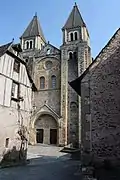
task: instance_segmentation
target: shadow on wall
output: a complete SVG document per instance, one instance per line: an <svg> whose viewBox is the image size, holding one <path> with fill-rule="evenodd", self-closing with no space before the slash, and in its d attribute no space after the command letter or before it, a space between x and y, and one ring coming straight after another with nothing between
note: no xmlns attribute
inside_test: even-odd
<svg viewBox="0 0 120 180"><path fill-rule="evenodd" d="M23 163L25 163L27 158L27 146L28 142L26 136L26 129L23 125L22 128L21 126L17 133L17 138L13 139L16 141L13 143L13 147L11 148L8 147L9 142L7 142L7 146L3 153L3 157L0 163L1 166L3 167L15 165ZM17 147L17 143L19 144ZM16 145L16 146L14 145L15 143Z"/></svg>
<svg viewBox="0 0 120 180"><path fill-rule="evenodd" d="M26 162L27 154L27 149L22 148L18 151L16 148L16 146L12 146L14 147L10 150L9 150L3 154L3 159L2 157L1 165L2 167L12 165Z"/></svg>

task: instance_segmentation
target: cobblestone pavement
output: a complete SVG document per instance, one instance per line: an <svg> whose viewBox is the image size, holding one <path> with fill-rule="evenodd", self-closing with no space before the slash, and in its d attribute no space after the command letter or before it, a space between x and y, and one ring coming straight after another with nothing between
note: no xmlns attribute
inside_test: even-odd
<svg viewBox="0 0 120 180"><path fill-rule="evenodd" d="M79 165L80 162L71 160L68 154L63 153L59 152L61 148L50 146L38 145L40 146L30 146L28 152L28 159L30 159L30 164L26 166L16 167L1 169L0 170L0 180L77 180L79 179L80 180L80 176L76 173L78 171Z"/></svg>

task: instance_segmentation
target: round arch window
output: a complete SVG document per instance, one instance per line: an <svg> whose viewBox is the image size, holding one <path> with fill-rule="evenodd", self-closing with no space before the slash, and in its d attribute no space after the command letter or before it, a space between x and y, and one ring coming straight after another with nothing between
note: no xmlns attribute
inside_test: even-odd
<svg viewBox="0 0 120 180"><path fill-rule="evenodd" d="M52 62L50 61L46 61L45 65L46 69L51 69L52 67Z"/></svg>

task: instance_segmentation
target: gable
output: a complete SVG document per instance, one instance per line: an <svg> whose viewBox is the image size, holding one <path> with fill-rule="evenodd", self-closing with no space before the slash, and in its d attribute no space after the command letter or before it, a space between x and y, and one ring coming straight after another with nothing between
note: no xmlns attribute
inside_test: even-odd
<svg viewBox="0 0 120 180"><path fill-rule="evenodd" d="M36 57L35 55L36 58L46 56L59 55L60 54L60 50L55 47L54 46L50 44L46 44L46 45L43 49L36 53Z"/></svg>
<svg viewBox="0 0 120 180"><path fill-rule="evenodd" d="M37 117L42 114L48 114L52 115L55 119L59 119L60 117L49 105L45 104L35 113L35 117Z"/></svg>

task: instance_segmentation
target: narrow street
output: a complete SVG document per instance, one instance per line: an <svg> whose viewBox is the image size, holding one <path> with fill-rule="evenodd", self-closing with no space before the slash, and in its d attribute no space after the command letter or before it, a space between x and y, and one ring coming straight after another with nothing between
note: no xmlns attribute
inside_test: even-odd
<svg viewBox="0 0 120 180"><path fill-rule="evenodd" d="M16 167L1 169L0 170L0 180L45 180L76 180L80 179L80 175L77 174L77 170L78 172L80 162L79 161L75 161L70 159L68 154L58 152L61 148L50 146L38 145L40 146L29 147L28 154L28 159L30 159L30 164L26 166Z"/></svg>

